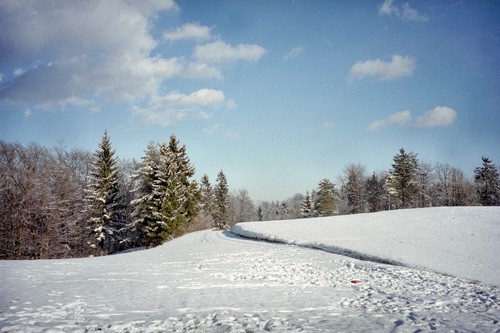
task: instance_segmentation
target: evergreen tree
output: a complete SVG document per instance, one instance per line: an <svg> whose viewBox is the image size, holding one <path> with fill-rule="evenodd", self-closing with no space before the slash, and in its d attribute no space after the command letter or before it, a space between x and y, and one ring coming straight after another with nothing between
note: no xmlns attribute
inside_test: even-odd
<svg viewBox="0 0 500 333"><path fill-rule="evenodd" d="M90 245L94 248L99 248L101 254L110 253L115 251L120 240L119 235L124 226L124 210L120 187L120 174L115 156L115 152L112 148L109 136L106 130L95 154L91 166L90 175L85 193L86 211L89 216L89 228L91 231L93 241Z"/></svg>
<svg viewBox="0 0 500 333"><path fill-rule="evenodd" d="M143 157L138 170L134 178L138 186L134 190L136 199L132 201L133 209L132 218L133 216L133 226L136 231L139 243L147 244L146 237L148 230L148 226L153 225L160 222L156 214L161 208L161 199L160 194L153 191L153 184L157 183L159 172L160 159L158 149L155 143L150 142L145 152L145 156Z"/></svg>
<svg viewBox="0 0 500 333"><path fill-rule="evenodd" d="M214 212L214 202L215 200L214 195L214 191L212 186L207 175L206 174L202 177L200 186L201 188L201 212L202 218L206 225L206 226L210 228L215 227L214 222L213 216Z"/></svg>
<svg viewBox="0 0 500 333"><path fill-rule="evenodd" d="M389 193L394 194L396 201L396 206L399 208L404 208L413 207L419 188L416 178L419 169L417 156L414 152L406 153L402 147L399 152L399 154L395 155L390 173L390 177L388 177L388 181Z"/></svg>
<svg viewBox="0 0 500 333"><path fill-rule="evenodd" d="M309 193L310 192L306 192L306 196L304 198L301 208L301 214L303 218L308 218L312 217L313 213L313 209L312 204L311 197Z"/></svg>
<svg viewBox="0 0 500 333"><path fill-rule="evenodd" d="M225 175L221 169L218 175L216 180L216 184L214 189L215 205L214 213L213 217L217 228L221 229L225 229L229 227L229 222L230 218L229 209L230 203L229 190L227 180Z"/></svg>
<svg viewBox="0 0 500 333"><path fill-rule="evenodd" d="M138 173L139 186L136 190L138 198L133 201L134 209L134 223L136 230L140 233L143 244L147 246L156 246L161 244L166 240L172 237L185 226L197 215L199 208L198 203L201 195L197 182L189 179L194 176L194 168L190 163L186 153L185 146L180 146L175 136L171 136L169 144L163 143L156 145L150 144Z"/></svg>
<svg viewBox="0 0 500 333"><path fill-rule="evenodd" d="M493 206L500 205L500 178L499 173L494 163L487 157L483 155L482 159L483 163L482 167L476 168L474 172L474 179L479 199L480 204L486 206Z"/></svg>
<svg viewBox="0 0 500 333"><path fill-rule="evenodd" d="M334 193L334 184L330 180L325 178L321 180L318 186L318 189L316 201L316 208L319 216L333 216L336 212L336 201Z"/></svg>
<svg viewBox="0 0 500 333"><path fill-rule="evenodd" d="M373 172L372 176L367 179L366 184L366 199L368 206L368 212L375 212L383 210L384 208L385 189L384 187L385 181L385 177L379 177Z"/></svg>

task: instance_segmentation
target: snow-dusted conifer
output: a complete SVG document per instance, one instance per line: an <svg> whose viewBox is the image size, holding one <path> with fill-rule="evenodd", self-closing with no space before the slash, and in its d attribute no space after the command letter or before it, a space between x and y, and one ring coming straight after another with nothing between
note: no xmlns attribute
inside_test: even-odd
<svg viewBox="0 0 500 333"><path fill-rule="evenodd" d="M476 168L474 172L474 179L479 199L480 204L486 206L493 206L500 205L500 178L499 173L494 163L488 157L484 156L482 158L483 163L482 167Z"/></svg>
<svg viewBox="0 0 500 333"><path fill-rule="evenodd" d="M329 179L325 178L320 181L318 186L318 190L315 205L319 216L333 216L336 212L336 201L334 193L334 185Z"/></svg>
<svg viewBox="0 0 500 333"><path fill-rule="evenodd" d="M395 194L394 203L397 208L405 208L412 207L415 203L416 197L419 190L419 186L416 178L419 168L417 154L411 152L407 154L402 147L398 154L394 156L392 167L390 171L390 177L388 177L387 182L389 193Z"/></svg>
<svg viewBox="0 0 500 333"><path fill-rule="evenodd" d="M172 237L195 217L199 210L198 202L200 198L200 193L197 182L190 179L194 174L194 168L190 163L186 153L185 146L180 146L175 136L171 136L169 144L163 143L158 145L150 144L147 150L137 177L139 185L136 190L137 198L133 201L134 209L134 224L136 229L141 236L142 242L147 246L157 246Z"/></svg>
<svg viewBox="0 0 500 333"><path fill-rule="evenodd" d="M213 216L215 204L214 191L207 174L202 177L200 184L201 196L201 212L200 214L206 226L209 228L215 227L214 222Z"/></svg>
<svg viewBox="0 0 500 333"><path fill-rule="evenodd" d="M87 186L85 190L85 195L86 211L88 215L89 226L92 236L91 246L99 249L101 254L110 253L115 251L120 240L119 234L124 225L124 209L120 191L120 175L116 157L106 130L104 135L93 157Z"/></svg>
<svg viewBox="0 0 500 333"><path fill-rule="evenodd" d="M385 189L385 176L381 175L379 176L374 173L366 181L366 199L368 207L368 212L375 212L380 211L384 209Z"/></svg>
<svg viewBox="0 0 500 333"><path fill-rule="evenodd" d="M308 191L306 194L302 203L301 210L301 215L303 218L307 218L312 217L312 213L313 209L312 204L311 197Z"/></svg>
<svg viewBox="0 0 500 333"><path fill-rule="evenodd" d="M225 175L223 171L221 170L218 175L216 180L216 184L214 188L215 202L215 206L214 213L213 217L217 228L221 229L225 229L229 227L229 209L230 203L229 190L227 180Z"/></svg>

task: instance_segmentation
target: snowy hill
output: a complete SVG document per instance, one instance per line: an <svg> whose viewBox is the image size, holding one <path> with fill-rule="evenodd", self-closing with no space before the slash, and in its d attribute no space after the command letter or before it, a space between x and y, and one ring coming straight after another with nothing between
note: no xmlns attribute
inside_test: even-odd
<svg viewBox="0 0 500 333"><path fill-rule="evenodd" d="M234 227L232 231L242 236L314 248L370 260L426 269L465 278L472 279L495 285L500 286L500 207L441 207L437 208L414 209L332 217L283 221L242 223Z"/></svg>
<svg viewBox="0 0 500 333"><path fill-rule="evenodd" d="M499 275L495 256L499 251L499 208L448 208L385 212L327 219L251 223L239 224L234 230L248 235L334 250L349 250L351 255L364 255L430 269L417 269L371 262L308 248L245 239L229 232L205 231L189 234L154 249L105 257L67 260L13 261L0 261L0 332L274 332L421 332L432 331L495 332L500 330L500 289L494 285ZM481 272L472 278L486 283L454 276L467 276L475 270ZM452 259L457 265L451 273L452 264L440 264ZM491 280L483 279L490 271L496 274ZM443 271L454 275L439 274L432 271Z"/></svg>

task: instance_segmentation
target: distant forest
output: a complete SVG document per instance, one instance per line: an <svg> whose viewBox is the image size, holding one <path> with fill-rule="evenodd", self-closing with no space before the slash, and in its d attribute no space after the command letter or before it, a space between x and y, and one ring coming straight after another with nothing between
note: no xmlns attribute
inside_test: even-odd
<svg viewBox="0 0 500 333"><path fill-rule="evenodd" d="M431 164L419 161L418 154L401 149L394 156L390 170L370 174L362 164L347 164L335 181L326 178L319 180L317 188L307 192L295 194L287 200L255 203L245 188L230 192L227 178L221 169L213 184L205 174L200 180L194 179L195 169L189 160L185 147L173 135L168 142L150 143L140 161L119 159L115 154L110 138L105 132L95 152L66 148L61 145L49 149L34 143L27 145L0 141L0 259L43 259L80 257L112 254L138 247L153 247L187 232L209 228L226 229L239 222L306 218L370 212L407 208L443 206L500 205L500 169L487 157L483 155L481 163L474 171L474 178L469 180L459 168L443 163Z"/></svg>

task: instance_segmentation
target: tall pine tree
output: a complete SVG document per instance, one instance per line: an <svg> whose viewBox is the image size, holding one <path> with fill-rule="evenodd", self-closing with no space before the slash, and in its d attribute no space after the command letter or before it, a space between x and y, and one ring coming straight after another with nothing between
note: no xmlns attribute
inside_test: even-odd
<svg viewBox="0 0 500 333"><path fill-rule="evenodd" d="M229 190L227 180L225 175L223 171L221 170L218 175L216 180L216 184L214 188L214 192L215 206L214 213L213 217L217 228L222 229L226 229L229 227L230 215L229 208L230 210L230 203Z"/></svg>
<svg viewBox="0 0 500 333"><path fill-rule="evenodd" d="M493 206L500 205L500 178L499 173L494 163L487 157L483 155L482 159L483 163L482 167L476 168L474 172L474 179L479 199L480 204L486 206Z"/></svg>
<svg viewBox="0 0 500 333"><path fill-rule="evenodd" d="M311 197L308 191L306 194L302 203L301 208L301 216L304 218L309 218L313 216L313 207Z"/></svg>
<svg viewBox="0 0 500 333"><path fill-rule="evenodd" d="M318 190L316 200L316 209L320 217L327 216L333 216L336 212L336 201L334 193L334 184L328 179L326 178L321 180L318 186Z"/></svg>
<svg viewBox="0 0 500 333"><path fill-rule="evenodd" d="M213 188L209 180L208 175L205 174L202 178L200 183L201 191L201 217L208 228L215 227L214 222L213 216L214 210L215 205L214 192Z"/></svg>
<svg viewBox="0 0 500 333"><path fill-rule="evenodd" d="M417 154L412 152L408 153L402 148L401 148L398 154L394 156L393 161L392 168L389 173L388 181L389 193L396 195L395 196L395 202L397 208L405 208L412 207L415 203L419 188L416 178L419 169L418 164Z"/></svg>
<svg viewBox="0 0 500 333"><path fill-rule="evenodd" d="M379 177L374 172L371 177L366 180L366 199L368 206L368 212L375 212L380 211L384 209L385 189L385 177L381 175Z"/></svg>
<svg viewBox="0 0 500 333"><path fill-rule="evenodd" d="M99 249L100 254L112 253L117 250L120 239L119 234L125 226L124 208L120 188L120 175L117 160L108 135L106 130L93 157L90 174L85 192L86 211L88 215L89 228L92 236L91 247Z"/></svg>

